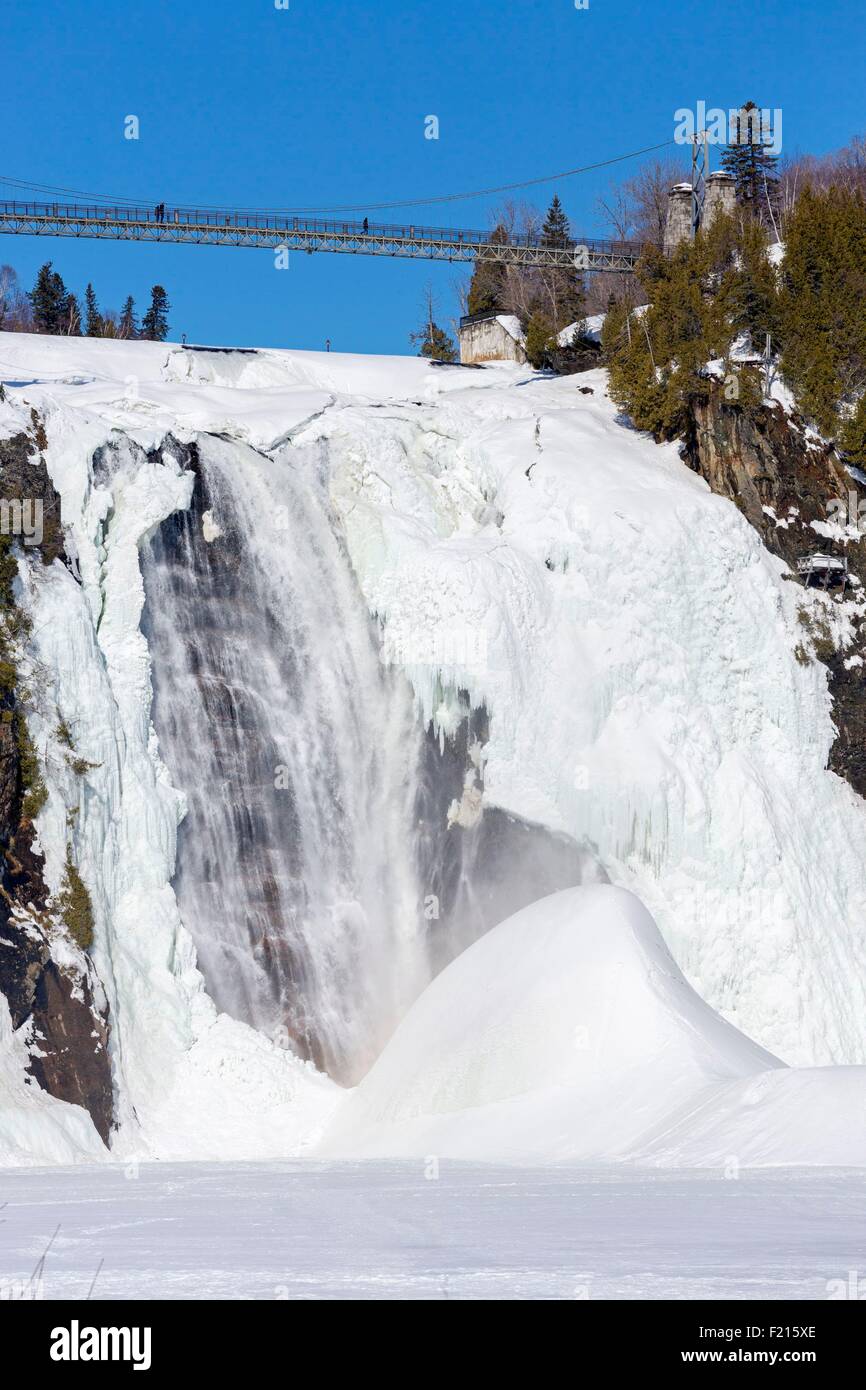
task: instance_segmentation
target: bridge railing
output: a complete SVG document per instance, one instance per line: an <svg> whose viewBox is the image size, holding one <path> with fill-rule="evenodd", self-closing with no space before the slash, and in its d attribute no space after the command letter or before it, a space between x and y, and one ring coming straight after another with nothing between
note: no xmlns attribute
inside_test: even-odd
<svg viewBox="0 0 866 1390"><path fill-rule="evenodd" d="M487 230L429 226L408 221L388 224L329 218L311 218L286 214L247 213L241 210L167 207L159 218L155 208L143 207L0 201L0 216L71 222L120 223L132 226L169 226L187 229L230 230L290 235L297 233L309 236L367 238L394 241L419 241L470 246L499 244L510 247L537 249L549 244L539 234L504 234ZM589 238L572 238L557 245L554 249L569 249L580 244L600 255L636 255L642 249L635 243Z"/></svg>

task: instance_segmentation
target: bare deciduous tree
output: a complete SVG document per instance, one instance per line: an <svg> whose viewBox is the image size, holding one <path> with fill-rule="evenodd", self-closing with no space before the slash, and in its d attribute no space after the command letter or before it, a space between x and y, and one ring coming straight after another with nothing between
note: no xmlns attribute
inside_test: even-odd
<svg viewBox="0 0 866 1390"><path fill-rule="evenodd" d="M31 307L27 295L21 290L17 274L13 267L7 264L0 266L0 330L12 332L26 332L33 331L33 320Z"/></svg>
<svg viewBox="0 0 866 1390"><path fill-rule="evenodd" d="M654 161L640 169L638 173L621 184L612 184L608 194L596 201L614 239L645 242L661 248L663 244L669 192L672 185L683 180L687 172L683 164L672 159Z"/></svg>
<svg viewBox="0 0 866 1390"><path fill-rule="evenodd" d="M636 212L634 199L625 185L616 185L612 184L607 194L596 199L596 207L613 239L621 241L628 241L635 238L635 220Z"/></svg>
<svg viewBox="0 0 866 1390"><path fill-rule="evenodd" d="M783 236L785 219L790 215L800 195L807 186L819 192L833 186L850 191L860 190L866 195L866 138L857 136L844 148L823 156L805 155L791 155L782 161L779 169L780 187L780 206Z"/></svg>

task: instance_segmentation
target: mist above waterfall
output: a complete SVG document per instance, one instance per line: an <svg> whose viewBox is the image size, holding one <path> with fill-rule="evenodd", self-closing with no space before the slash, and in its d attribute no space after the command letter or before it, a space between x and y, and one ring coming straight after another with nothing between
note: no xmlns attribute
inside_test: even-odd
<svg viewBox="0 0 866 1390"><path fill-rule="evenodd" d="M162 756L189 805L180 833L176 888L182 915L196 943L202 970L219 1008L288 1044L346 1083L363 1074L397 1021L429 976L412 828L421 744L405 679L380 663L374 626L363 604L329 506L318 449L294 450L276 462L243 445L206 437L200 442L200 466L191 508L164 522L145 552L146 622L154 669L154 717Z"/></svg>

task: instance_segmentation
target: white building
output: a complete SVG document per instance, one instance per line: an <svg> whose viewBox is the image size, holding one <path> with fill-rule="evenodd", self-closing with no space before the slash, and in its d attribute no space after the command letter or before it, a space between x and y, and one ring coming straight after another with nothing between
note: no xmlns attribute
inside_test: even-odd
<svg viewBox="0 0 866 1390"><path fill-rule="evenodd" d="M513 315L489 313L463 317L460 322L459 333L460 359L462 364L471 364L502 360L525 363L524 336L519 319Z"/></svg>

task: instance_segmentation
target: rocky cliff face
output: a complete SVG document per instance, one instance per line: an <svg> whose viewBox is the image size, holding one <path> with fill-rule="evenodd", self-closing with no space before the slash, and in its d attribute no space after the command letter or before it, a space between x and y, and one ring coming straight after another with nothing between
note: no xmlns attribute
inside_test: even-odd
<svg viewBox="0 0 866 1390"><path fill-rule="evenodd" d="M425 733L421 784L416 808L420 881L430 890L424 911L428 921L428 946L435 974L465 948L517 910L547 895L585 882L607 881L606 873L588 846L484 802L484 758L489 735L489 714L484 706L472 709L468 693L460 689L457 695L463 716L453 736L441 742L431 724Z"/></svg>
<svg viewBox="0 0 866 1390"><path fill-rule="evenodd" d="M59 497L50 481L41 453L45 437L34 411L31 430L0 441L0 488L4 509L4 534L0 536L0 562L4 569L1 600L4 650L0 662L0 921L0 990L6 998L13 1025L28 1046L34 1080L54 1097L86 1108L104 1142L108 1142L113 1112L111 1072L108 1051L108 1010L101 984L87 955L71 940L59 906L51 900L43 877L44 861L36 840L33 822L42 795L38 758L27 735L13 657L14 637L26 641L26 618L15 606L12 583L20 541L6 519L12 514L9 503L27 500L41 521L23 550L32 563L51 563L63 555Z"/></svg>
<svg viewBox="0 0 866 1390"><path fill-rule="evenodd" d="M841 651L823 627L813 634L810 651L828 667L838 736L831 752L830 767L847 780L858 793L866 796L866 704L861 650L866 646L861 582L866 576L866 538L859 538L855 528L831 524L844 506L845 518L856 519L858 493L864 492L833 447L814 440L801 416L788 416L781 406L764 407L751 416L715 395L706 403L695 404L684 452L686 463L705 477L713 491L732 499L761 536L766 547L792 567L792 581L803 583L797 574L798 561L817 552L848 559L851 582L844 592L833 591L833 605L845 605L845 620L853 635ZM804 610L804 627L810 622Z"/></svg>

